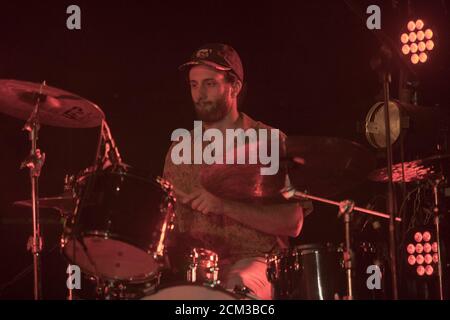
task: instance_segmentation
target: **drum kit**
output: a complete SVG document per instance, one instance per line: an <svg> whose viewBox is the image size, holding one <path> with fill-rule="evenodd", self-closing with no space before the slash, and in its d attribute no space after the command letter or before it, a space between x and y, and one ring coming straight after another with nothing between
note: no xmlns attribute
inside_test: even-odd
<svg viewBox="0 0 450 320"><path fill-rule="evenodd" d="M179 299L220 300L256 299L245 287L226 290L221 287L220 258L212 248L192 248L187 259L184 279L174 284L164 282L164 273L169 267L168 244L176 222L175 204L176 200L170 181L143 173L123 162L102 110L95 104L74 94L45 85L13 80L0 80L0 112L25 121L24 130L29 132L31 147L30 154L21 166L29 169L32 194L31 200L17 201L15 205L33 208L33 234L30 241L34 260L34 292L36 300L42 298L40 260L42 249L42 235L40 229L39 208L54 208L62 214L64 225L60 245L61 253L70 265L78 265L86 277L96 282L96 297L100 299L141 299L150 300ZM212 193L233 199L251 201L286 201L291 198L300 201L307 199L338 207L339 217L344 217L346 242L342 245L320 244L302 245L267 253L267 277L273 283L275 299L355 299L354 289L366 280L366 267L378 262L376 248L370 243L353 243L350 225L352 213L359 212L385 219L390 219L389 214L355 206L351 200L337 202L316 196L334 197L344 191L348 191L367 179L380 182L386 181L386 169L376 169L376 159L370 151L355 142L333 137L294 137L287 138L281 161L285 170L274 176L260 176L260 166L214 165L206 166L201 178L204 187ZM71 128L87 128L100 127L100 137L94 164L76 175L66 176L64 183L64 194L53 197L38 198L38 179L45 161L45 154L37 147L38 135L41 125ZM423 181L439 173L439 164L450 158L448 153L392 166L395 177L402 175L402 181L411 182ZM396 216L397 224L403 220ZM74 297L69 289L69 299Z"/></svg>

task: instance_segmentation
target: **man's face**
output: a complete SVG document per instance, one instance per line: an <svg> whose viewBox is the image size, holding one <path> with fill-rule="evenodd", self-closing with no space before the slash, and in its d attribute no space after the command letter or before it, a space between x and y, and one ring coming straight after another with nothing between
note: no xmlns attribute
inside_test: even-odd
<svg viewBox="0 0 450 320"><path fill-rule="evenodd" d="M225 81L225 74L210 67L202 65L191 67L189 74L189 79L192 98L195 106L195 110L199 120L211 123L222 120L230 111L232 107L232 89L231 84Z"/></svg>

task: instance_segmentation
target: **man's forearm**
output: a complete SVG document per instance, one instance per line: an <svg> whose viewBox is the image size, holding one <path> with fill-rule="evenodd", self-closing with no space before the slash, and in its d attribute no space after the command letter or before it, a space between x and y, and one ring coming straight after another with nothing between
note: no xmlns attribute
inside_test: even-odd
<svg viewBox="0 0 450 320"><path fill-rule="evenodd" d="M262 205L248 204L234 201L224 200L223 207L223 214L245 225L266 233L275 235L296 237L300 233L303 222L303 214L301 206L297 203L291 203L268 205Z"/></svg>

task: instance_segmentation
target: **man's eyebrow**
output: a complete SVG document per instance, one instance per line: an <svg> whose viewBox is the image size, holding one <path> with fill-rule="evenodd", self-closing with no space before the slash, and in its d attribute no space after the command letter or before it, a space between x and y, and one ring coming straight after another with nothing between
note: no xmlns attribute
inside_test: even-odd
<svg viewBox="0 0 450 320"><path fill-rule="evenodd" d="M214 78L205 78L207 79L202 79L201 82L210 81L218 81ZM198 82L197 80L191 79L193 80L189 80L189 82Z"/></svg>

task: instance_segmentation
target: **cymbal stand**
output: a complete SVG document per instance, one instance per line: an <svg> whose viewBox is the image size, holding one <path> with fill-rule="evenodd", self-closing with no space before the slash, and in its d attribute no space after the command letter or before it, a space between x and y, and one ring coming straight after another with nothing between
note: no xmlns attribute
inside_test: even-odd
<svg viewBox="0 0 450 320"><path fill-rule="evenodd" d="M31 150L29 155L21 164L21 168L29 167L31 186L32 210L33 230L33 234L28 241L27 248L33 253L34 281L34 300L42 300L41 263L41 255L43 244L43 240L40 229L39 204L38 196L39 192L39 177L45 161L45 153L41 153L41 150L37 148L38 133L40 128L39 117L39 110L41 101L45 100L46 96L42 94L43 89L46 85L45 80L40 87L39 95L37 95L34 109L23 128L24 131L28 131L31 144Z"/></svg>

